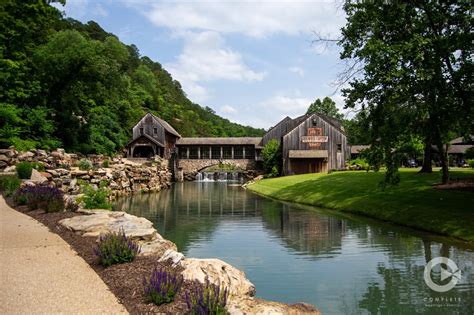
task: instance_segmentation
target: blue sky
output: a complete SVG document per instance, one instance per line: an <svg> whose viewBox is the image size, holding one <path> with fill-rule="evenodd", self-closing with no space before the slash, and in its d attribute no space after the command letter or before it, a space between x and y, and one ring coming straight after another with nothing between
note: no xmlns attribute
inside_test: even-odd
<svg viewBox="0 0 474 315"><path fill-rule="evenodd" d="M182 85L189 98L195 103L213 108L219 115L239 123L256 127L269 128L287 115L291 117L303 114L314 99L331 96L342 110L344 100L333 84L343 67L339 57L339 47L324 47L312 45L313 31L335 38L340 35L340 28L345 24L344 13L337 1L221 1L83 0L68 0L65 7L58 6L68 16L84 22L91 20L98 22L105 30L118 36L124 43L137 45L141 53L162 64Z"/></svg>

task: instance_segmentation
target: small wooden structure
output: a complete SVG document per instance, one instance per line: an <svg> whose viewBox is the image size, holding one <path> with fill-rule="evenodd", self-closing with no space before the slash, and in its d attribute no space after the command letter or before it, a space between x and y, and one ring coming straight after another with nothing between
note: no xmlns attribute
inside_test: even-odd
<svg viewBox="0 0 474 315"><path fill-rule="evenodd" d="M157 155L166 159L170 159L171 153L175 147L176 141L181 137L179 133L165 121L148 112L133 128L133 139L126 145L127 153L127 157L141 158L146 157L151 157Z"/></svg>
<svg viewBox="0 0 474 315"><path fill-rule="evenodd" d="M221 160L236 159L261 160L261 145L262 137L220 137L212 138L201 137L199 138L182 138L178 140L176 144L179 152L179 159L217 159Z"/></svg>

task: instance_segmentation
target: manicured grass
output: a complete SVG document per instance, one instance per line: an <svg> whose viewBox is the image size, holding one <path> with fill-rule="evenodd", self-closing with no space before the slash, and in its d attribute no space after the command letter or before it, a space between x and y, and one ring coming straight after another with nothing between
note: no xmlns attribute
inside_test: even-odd
<svg viewBox="0 0 474 315"><path fill-rule="evenodd" d="M248 186L248 189L260 194L281 200L311 205L364 215L414 228L451 236L474 242L474 193L465 191L439 190L433 188L432 184L440 182L441 174L436 171L431 174L419 174L413 169L402 169L401 174L401 180L400 185L389 187L382 191L378 184L384 179L384 173L357 171L336 172L331 174L310 174L290 176L271 179L265 179ZM453 169L451 173L451 178L474 178L474 171L467 169Z"/></svg>

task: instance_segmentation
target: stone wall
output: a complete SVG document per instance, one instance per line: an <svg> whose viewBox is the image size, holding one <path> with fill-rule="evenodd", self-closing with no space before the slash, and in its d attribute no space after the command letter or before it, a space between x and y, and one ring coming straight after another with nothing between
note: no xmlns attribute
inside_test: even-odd
<svg viewBox="0 0 474 315"><path fill-rule="evenodd" d="M44 166L45 172L40 172L33 170L31 181L26 181L26 184L37 184L48 185L60 188L67 194L75 195L80 193L80 182L87 183L97 188L101 182L106 182L110 190L110 198L137 192L149 192L158 191L171 185L172 177L168 169L168 161L154 160L131 160L118 158L110 158L99 155L79 156L75 154L66 153L61 149L50 152L39 150L24 152L18 152L13 148L8 149L0 149L0 170L6 173L15 172L17 163L25 161L30 162L38 162ZM81 158L85 158L91 162L93 168L89 170L80 170L76 165ZM103 160L109 160L109 167L103 167Z"/></svg>
<svg viewBox="0 0 474 315"><path fill-rule="evenodd" d="M221 164L219 163L234 165L238 169L245 171L252 174L258 169L257 164L254 160L244 159L226 159L222 160L216 159L178 159L178 170L179 174L177 176L179 181L186 180L195 180L198 172L208 167Z"/></svg>

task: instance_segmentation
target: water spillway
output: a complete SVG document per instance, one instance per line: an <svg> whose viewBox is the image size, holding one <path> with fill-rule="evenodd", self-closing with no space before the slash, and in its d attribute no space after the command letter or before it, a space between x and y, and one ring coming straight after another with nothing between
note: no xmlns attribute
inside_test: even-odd
<svg viewBox="0 0 474 315"><path fill-rule="evenodd" d="M242 172L222 171L212 171L208 172L198 172L196 176L196 181L201 182L243 182L244 178L243 174Z"/></svg>

